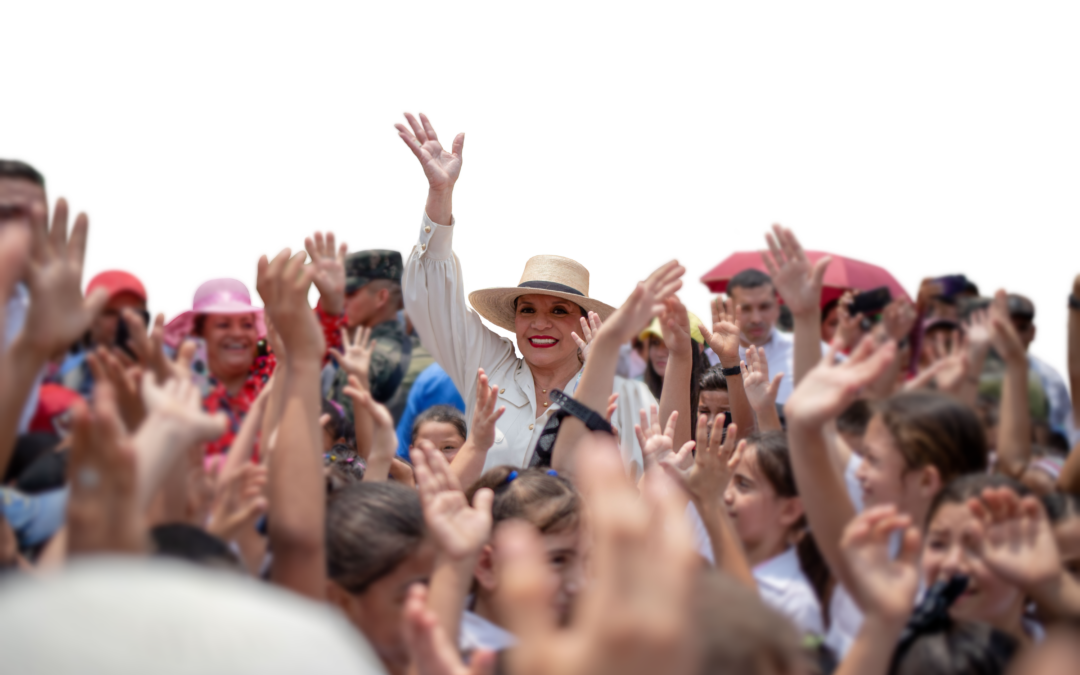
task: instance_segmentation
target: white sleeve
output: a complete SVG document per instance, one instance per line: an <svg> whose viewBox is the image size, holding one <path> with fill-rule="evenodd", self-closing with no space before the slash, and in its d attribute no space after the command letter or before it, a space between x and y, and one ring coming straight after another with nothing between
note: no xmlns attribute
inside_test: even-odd
<svg viewBox="0 0 1080 675"><path fill-rule="evenodd" d="M405 309L424 346L448 374L467 403L467 414L471 415L476 399L476 370L482 366L489 374L508 360L517 360L513 344L484 326L479 316L466 303L462 273L458 259L452 250L453 220L450 226L437 225L424 214L418 243L413 248L404 266L402 283Z"/></svg>

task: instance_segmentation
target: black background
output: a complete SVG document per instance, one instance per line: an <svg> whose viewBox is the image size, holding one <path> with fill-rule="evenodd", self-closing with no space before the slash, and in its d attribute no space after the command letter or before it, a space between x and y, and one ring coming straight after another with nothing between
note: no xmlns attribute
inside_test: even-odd
<svg viewBox="0 0 1080 675"><path fill-rule="evenodd" d="M758 245L760 230L773 215L794 222L808 244L830 246L887 262L911 284L922 270L966 269L987 287L1001 280L1028 290L1042 301L1043 351L1061 360L1061 299L1070 270L1080 265L1077 219L1062 206L1076 180L1064 164L1058 123L1041 111L977 105L936 91L903 97L884 94L825 104L824 99L772 105L710 92L718 103L705 105L678 86L563 93L555 82L543 82L512 98L494 90L467 98L405 92L351 98L335 94L313 98L310 105L280 109L256 93L189 97L172 107L137 108L3 133L0 152L26 154L50 172L54 191L65 191L96 214L92 267L119 261L145 272L159 304L174 310L185 303L189 285L202 274L227 270L249 277L257 249L300 240L300 233L317 226L334 227L355 245L390 244L406 247L416 233L426 188L419 166L389 130L400 106L429 109L446 145L457 130L469 131L464 176L458 192L456 240L470 287L515 284L525 258L534 253L558 253L581 259L593 272L593 294L616 303L636 276L667 255L683 255L692 270L687 300L704 312L705 294L691 279L731 247Z"/></svg>

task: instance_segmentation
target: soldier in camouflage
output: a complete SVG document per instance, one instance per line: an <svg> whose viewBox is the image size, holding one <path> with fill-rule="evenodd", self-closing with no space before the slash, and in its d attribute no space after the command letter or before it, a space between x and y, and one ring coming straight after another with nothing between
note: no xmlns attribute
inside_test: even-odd
<svg viewBox="0 0 1080 675"><path fill-rule="evenodd" d="M384 403L390 401L399 387L409 368L413 344L397 320L397 313L402 307L401 281L403 266L401 253L388 250L368 250L349 254L346 259L345 317L350 333L360 327L371 327L374 348L369 371L370 392L375 400ZM340 368L334 378L329 397L343 407L349 425L353 424L352 400L342 392L347 385L347 374Z"/></svg>

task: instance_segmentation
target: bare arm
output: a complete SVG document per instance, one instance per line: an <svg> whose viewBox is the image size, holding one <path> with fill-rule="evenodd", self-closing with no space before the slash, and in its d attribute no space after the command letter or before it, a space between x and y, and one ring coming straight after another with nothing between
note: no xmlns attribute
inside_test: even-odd
<svg viewBox="0 0 1080 675"><path fill-rule="evenodd" d="M740 367L739 346L740 325L730 299L725 300L715 297L711 305L712 323L711 331L703 322L700 329L707 342L719 358L721 367L726 369ZM725 376L728 384L728 391L733 423L744 437L750 434L755 427L753 409L747 396L741 370L739 374Z"/></svg>
<svg viewBox="0 0 1080 675"><path fill-rule="evenodd" d="M278 367L283 398L283 410L269 469L269 539L274 558L272 582L319 601L325 597L326 571L324 538L325 508L325 488L320 448L320 375L325 346L321 330L306 299L314 270L304 265L304 253L293 256L286 250L269 262L264 256L259 262L257 287L285 346L286 358Z"/></svg>
<svg viewBox="0 0 1080 675"><path fill-rule="evenodd" d="M1070 308L1068 322L1068 366L1070 390L1072 394L1073 418L1080 423L1080 310ZM1080 299L1080 275L1077 275L1074 280L1072 294L1074 298Z"/></svg>
<svg viewBox="0 0 1080 675"><path fill-rule="evenodd" d="M686 308L675 296L665 301L665 310L659 317L663 338L669 350L669 361L665 372L664 383L659 403L660 419L669 419L672 412L679 412L675 429L674 444L679 446L691 440L692 411L691 392L691 382L693 366L693 351L698 347L691 338L689 320Z"/></svg>
<svg viewBox="0 0 1080 675"><path fill-rule="evenodd" d="M910 517L897 514L894 505L871 509L862 514L845 529L842 545L844 555L855 574L865 616L854 643L836 672L841 675L884 675L888 672L896 644L910 615L919 581L917 562L920 539L917 528L912 527ZM889 554L890 535L898 531L903 533L901 550L894 560Z"/></svg>
<svg viewBox="0 0 1080 675"><path fill-rule="evenodd" d="M706 416L700 415L697 425L697 437L702 439L698 452L691 457L692 444L684 445L678 453L661 461L661 466L690 496L706 530L717 568L733 577L751 589L756 589L756 584L743 547L723 504L723 494L745 446L745 441L737 441L738 429L732 423L723 442L723 417L715 418L710 435ZM703 440L709 438L707 446Z"/></svg>
<svg viewBox="0 0 1080 675"><path fill-rule="evenodd" d="M505 406L496 407L498 400L498 386L490 384L483 369L478 370L477 401L474 411L472 423L468 430L468 439L450 463L450 468L461 486L471 486L482 474L488 451L494 443L496 423L505 411Z"/></svg>
<svg viewBox="0 0 1080 675"><path fill-rule="evenodd" d="M673 260L653 272L648 279L638 285L621 307L605 321L593 338L593 346L584 367L581 380L573 397L594 411L605 411L610 397L617 367L619 346L630 340L637 330L664 309L663 301L674 294L681 286L685 269ZM579 420L566 417L553 449L552 465L558 472L573 471L573 451L587 430Z"/></svg>
<svg viewBox="0 0 1080 675"><path fill-rule="evenodd" d="M895 356L895 344L890 341L881 346L868 336L852 353L845 363L835 364L833 350L811 370L795 389L785 405L791 461L799 493L816 543L833 573L858 603L858 588L851 570L841 551L840 544L844 529L855 516L855 510L848 495L842 474L833 463L824 434L825 427L855 400L860 389L880 375Z"/></svg>
<svg viewBox="0 0 1080 675"><path fill-rule="evenodd" d="M1031 426L1028 396L1028 364L1024 347L1009 318L1007 306L1007 296L1003 290L998 290L991 308L991 335L995 348L1005 361L1006 366L1001 399L1001 417L997 450L997 471L1018 479L1024 472L1030 460L1031 452Z"/></svg>
<svg viewBox="0 0 1080 675"><path fill-rule="evenodd" d="M456 641L459 631L460 621L481 549L489 541L492 525L491 507L494 494L487 488L476 491L471 507L443 455L429 443L422 440L420 447L411 452L426 523L437 545L436 563L429 587L428 606L434 612L447 635Z"/></svg>

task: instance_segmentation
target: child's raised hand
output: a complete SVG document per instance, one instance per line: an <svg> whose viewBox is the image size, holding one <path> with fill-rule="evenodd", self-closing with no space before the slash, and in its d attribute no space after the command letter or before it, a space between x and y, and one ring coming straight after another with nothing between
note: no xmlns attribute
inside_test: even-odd
<svg viewBox="0 0 1080 675"><path fill-rule="evenodd" d="M758 413L769 408L775 408L776 399L780 383L785 374L779 372L770 382L769 366L764 350L752 345L746 349L746 359L741 364L743 376L743 383L747 398L753 410Z"/></svg>
<svg viewBox="0 0 1080 675"><path fill-rule="evenodd" d="M476 650L471 653L469 667L464 664L457 648L440 625L436 615L428 606L428 588L421 583L411 585L405 604L404 636L419 675L493 675L495 663L495 653L489 650Z"/></svg>
<svg viewBox="0 0 1080 675"><path fill-rule="evenodd" d="M354 339L350 340L346 329L341 329L343 350L339 351L333 348L329 350L331 356L338 365L345 370L348 375L355 376L360 386L367 391L370 387L369 376L371 359L374 352L375 344L371 338L372 328L362 326L357 328Z"/></svg>
<svg viewBox="0 0 1080 675"><path fill-rule="evenodd" d="M696 436L699 440L708 438L707 448L700 448L696 454L691 454L696 444L690 441L677 453L668 457L660 466L699 503L721 498L745 448L745 440L737 442L738 428L736 424L730 424L724 438L723 416L715 417L710 434L706 415L699 415Z"/></svg>
<svg viewBox="0 0 1080 675"><path fill-rule="evenodd" d="M906 621L911 612L919 582L918 560L920 545L920 536L917 528L913 527L909 516L898 513L894 504L869 508L858 516L845 528L841 541L841 550L847 561L866 613L900 624ZM890 557L889 546L890 535L895 531L903 531L901 549L895 558Z"/></svg>
<svg viewBox="0 0 1080 675"><path fill-rule="evenodd" d="M477 400L473 415L472 424L469 429L469 435L477 449L481 451L486 451L494 445L496 436L496 423L506 410L505 406L495 407L498 402L498 385L490 385L485 372L482 368L478 370Z"/></svg>
<svg viewBox="0 0 1080 675"><path fill-rule="evenodd" d="M492 525L491 509L494 493L485 487L477 491L471 506L444 456L430 442L422 440L410 453L426 522L441 551L454 560L462 560L478 555L481 549L489 541Z"/></svg>
<svg viewBox="0 0 1080 675"><path fill-rule="evenodd" d="M581 317L580 321L584 338L578 336L576 332L572 332L571 336L581 352L582 362L586 361L595 335L598 334L603 323L599 316L596 312L588 311L588 317Z"/></svg>
<svg viewBox="0 0 1080 675"><path fill-rule="evenodd" d="M604 335L612 335L614 343L621 344L629 341L655 316L659 315L665 308L664 302L682 287L682 278L686 269L673 260L658 268L645 281L640 282L624 303L604 322L602 331Z"/></svg>
<svg viewBox="0 0 1080 675"><path fill-rule="evenodd" d="M977 521L964 530L973 549L996 574L1031 594L1041 586L1059 579L1063 572L1058 549L1046 512L1039 500L1032 496L1020 497L1008 487L985 488L980 498L971 498L967 506Z"/></svg>
<svg viewBox="0 0 1080 675"><path fill-rule="evenodd" d="M270 262L265 255L261 257L258 264L257 289L265 304L265 310L281 337L291 363L296 363L297 359L316 360L320 363L325 352L325 339L308 302L308 294L316 269L310 265L305 265L306 253L302 251L292 256L290 249L284 249Z"/></svg>
<svg viewBox="0 0 1080 675"><path fill-rule="evenodd" d="M642 451L646 470L656 466L667 458L673 451L674 437L678 415L678 411L673 411L669 417L666 427L661 431L657 405L650 405L650 410L648 416L644 409L640 410L640 424L634 427L637 438Z"/></svg>
<svg viewBox="0 0 1080 675"><path fill-rule="evenodd" d="M711 328L703 322L699 328L706 342L717 356L723 367L734 367L739 364L740 326L731 298L724 300L718 297L711 302L711 310L712 324Z"/></svg>
<svg viewBox="0 0 1080 675"><path fill-rule="evenodd" d="M363 481L385 481L390 472L393 458L397 448L398 442L392 416L386 407L375 400L367 390L362 387L355 376L349 376L348 380L349 386L344 388L343 393L350 397L356 410L366 410L372 419L373 427L370 451L367 460L367 469Z"/></svg>
<svg viewBox="0 0 1080 675"><path fill-rule="evenodd" d="M860 390L874 381L888 368L896 354L896 344L890 340L880 345L870 336L866 336L860 343L845 362L836 363L836 345L831 346L828 352L795 388L784 407L789 429L794 425L821 426L840 415L858 396Z"/></svg>

